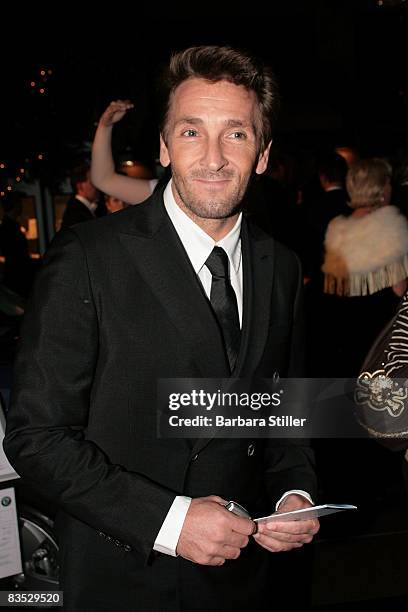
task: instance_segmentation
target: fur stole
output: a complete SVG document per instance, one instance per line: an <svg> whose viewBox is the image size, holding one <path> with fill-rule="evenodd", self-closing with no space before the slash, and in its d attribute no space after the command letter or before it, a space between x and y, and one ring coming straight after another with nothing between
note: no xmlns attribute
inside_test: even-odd
<svg viewBox="0 0 408 612"><path fill-rule="evenodd" d="M327 229L325 239L325 257L322 269L325 275L325 284L324 291L328 293L349 296L361 296L371 294L394 285L408 277L408 222L395 206L384 206L360 218L339 216L332 220Z"/></svg>

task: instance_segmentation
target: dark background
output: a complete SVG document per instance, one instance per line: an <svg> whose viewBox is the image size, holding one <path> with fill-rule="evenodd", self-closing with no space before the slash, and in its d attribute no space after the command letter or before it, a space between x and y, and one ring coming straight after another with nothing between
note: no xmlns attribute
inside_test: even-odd
<svg viewBox="0 0 408 612"><path fill-rule="evenodd" d="M158 9L148 16L136 5L106 7L106 12L101 14L103 26L98 25L98 8L95 4L95 21L83 15L83 8L72 8L53 23L53 15L47 12L43 20L25 15L24 27L12 32L15 19L3 20L4 29L11 27L12 43L1 41L3 94L0 101L0 161L7 166L0 171L1 188L23 167L30 176L40 176L54 189L80 156L87 155L99 115L113 98L130 98L137 107L114 131L114 153L121 153L127 149L140 161L151 162L157 155L155 88L158 72L173 51L195 44L226 44L246 49L262 58L275 69L282 93L282 108L275 143L277 149L314 150L328 146L355 145L363 155L395 155L408 146L408 2L402 0L353 0L294 0L290 2L271 2L263 12L236 5L227 11L212 5L192 6L188 16ZM46 81L39 74L44 69Z"/></svg>

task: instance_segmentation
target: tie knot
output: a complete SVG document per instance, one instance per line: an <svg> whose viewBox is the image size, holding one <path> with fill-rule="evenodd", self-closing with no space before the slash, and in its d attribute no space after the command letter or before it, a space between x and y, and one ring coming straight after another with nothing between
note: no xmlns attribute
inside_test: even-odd
<svg viewBox="0 0 408 612"><path fill-rule="evenodd" d="M224 249L216 246L211 253L206 261L205 265L207 266L211 273L213 277L224 278L229 278L229 267L228 256Z"/></svg>

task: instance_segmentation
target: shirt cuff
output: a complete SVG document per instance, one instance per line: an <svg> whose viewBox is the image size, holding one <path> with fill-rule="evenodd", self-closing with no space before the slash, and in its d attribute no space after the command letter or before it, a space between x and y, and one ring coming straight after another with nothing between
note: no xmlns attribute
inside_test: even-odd
<svg viewBox="0 0 408 612"><path fill-rule="evenodd" d="M176 550L179 538L187 512L190 506L192 498L183 496L176 496L168 512L154 543L153 549L158 552L176 557L177 555Z"/></svg>
<svg viewBox="0 0 408 612"><path fill-rule="evenodd" d="M311 496L306 492L302 490L291 490L284 493L277 503L275 507L275 511L277 511L280 505L286 497L292 494L296 494L301 496L305 498L307 500L313 505L315 504L312 500Z"/></svg>

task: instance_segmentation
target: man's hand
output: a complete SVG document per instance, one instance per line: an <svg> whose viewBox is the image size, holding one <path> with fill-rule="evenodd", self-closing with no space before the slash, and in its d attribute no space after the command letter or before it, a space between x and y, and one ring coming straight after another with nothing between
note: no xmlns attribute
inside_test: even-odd
<svg viewBox="0 0 408 612"><path fill-rule="evenodd" d="M112 102L107 108L102 115L99 122L102 126L106 127L110 127L114 124L122 119L127 110L134 108L134 104L129 101L131 100L118 100Z"/></svg>
<svg viewBox="0 0 408 612"><path fill-rule="evenodd" d="M186 559L199 564L216 566L223 565L226 559L238 559L241 549L247 546L250 536L253 532L254 524L251 520L234 515L223 507L228 502L217 496L206 497L193 499L186 516L177 546L177 553Z"/></svg>
<svg viewBox="0 0 408 612"><path fill-rule="evenodd" d="M309 519L284 522L275 521L268 523L262 523L258 524L258 531L254 536L255 541L268 551L273 552L289 551L289 550L302 547L306 543L310 543L319 529L319 523L318 519ZM287 496L279 506L279 512L287 512L309 507L313 505L300 495L292 494Z"/></svg>

